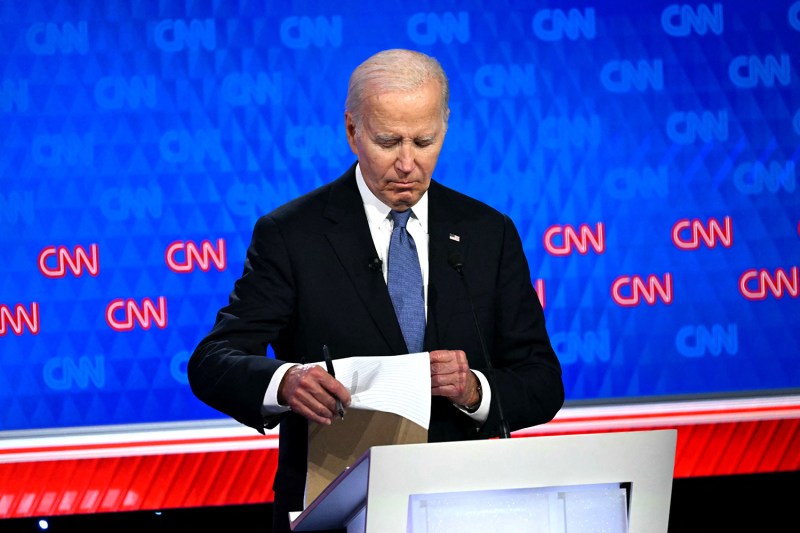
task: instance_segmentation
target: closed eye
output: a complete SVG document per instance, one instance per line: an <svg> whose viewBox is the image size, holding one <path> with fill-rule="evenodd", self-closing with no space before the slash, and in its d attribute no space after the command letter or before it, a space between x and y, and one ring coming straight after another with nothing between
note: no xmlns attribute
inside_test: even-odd
<svg viewBox="0 0 800 533"><path fill-rule="evenodd" d="M378 136L373 140L377 145L383 148L391 148L397 145L402 142L402 138L398 137L391 136Z"/></svg>

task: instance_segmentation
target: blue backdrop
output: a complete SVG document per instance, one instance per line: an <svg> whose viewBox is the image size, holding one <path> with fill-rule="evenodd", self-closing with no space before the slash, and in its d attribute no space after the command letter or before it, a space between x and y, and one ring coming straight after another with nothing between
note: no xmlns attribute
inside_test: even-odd
<svg viewBox="0 0 800 533"><path fill-rule="evenodd" d="M366 57L384 48L412 48L437 56L451 77L452 119L435 178L509 213L519 227L564 373L568 402L610 402L720 395L766 394L800 388L800 202L796 169L800 154L800 1L640 2L328 2L32 0L0 3L0 431L208 419L222 416L194 399L186 380L187 356L209 328L238 276L255 218L288 200L338 176L353 160L343 132L343 105L349 72Z"/></svg>

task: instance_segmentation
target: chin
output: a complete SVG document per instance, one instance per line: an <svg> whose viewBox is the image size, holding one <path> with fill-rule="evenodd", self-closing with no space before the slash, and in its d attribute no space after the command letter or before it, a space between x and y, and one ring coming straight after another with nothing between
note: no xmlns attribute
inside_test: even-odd
<svg viewBox="0 0 800 533"><path fill-rule="evenodd" d="M390 199L390 205L395 209L412 207L418 202L422 195L416 194L408 193L406 194L400 194L396 195Z"/></svg>

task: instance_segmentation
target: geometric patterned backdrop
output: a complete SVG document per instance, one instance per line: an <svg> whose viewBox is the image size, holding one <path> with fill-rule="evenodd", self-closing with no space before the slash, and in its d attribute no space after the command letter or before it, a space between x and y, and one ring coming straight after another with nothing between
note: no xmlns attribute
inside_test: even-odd
<svg viewBox="0 0 800 533"><path fill-rule="evenodd" d="M664 1L614 2L426 2L361 5L325 2L30 1L1 3L0 9L0 430L34 430L158 422L190 422L223 417L193 397L185 379L187 356L209 328L238 276L256 217L338 176L353 160L343 132L343 106L348 76L358 63L381 48L408 47L437 56L450 76L452 118L435 179L495 206L517 222L563 370L568 404L634 402L658 399L767 395L800 389L800 197L797 166L800 159L800 1L672 3Z"/></svg>

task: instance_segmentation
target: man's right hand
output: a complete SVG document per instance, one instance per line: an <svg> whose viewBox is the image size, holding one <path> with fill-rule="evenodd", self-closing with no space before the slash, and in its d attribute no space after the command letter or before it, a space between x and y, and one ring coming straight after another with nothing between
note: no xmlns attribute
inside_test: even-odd
<svg viewBox="0 0 800 533"><path fill-rule="evenodd" d="M310 420L321 424L330 425L334 417L339 417L336 407L336 398L340 399L343 406L348 407L351 401L350 393L343 385L319 365L308 364L294 366L286 372L279 386L277 397L279 404L287 406L294 412Z"/></svg>

